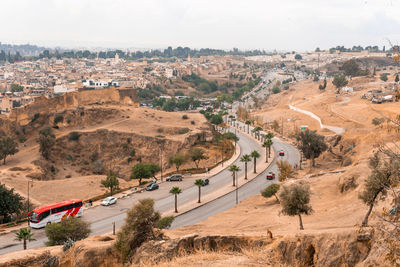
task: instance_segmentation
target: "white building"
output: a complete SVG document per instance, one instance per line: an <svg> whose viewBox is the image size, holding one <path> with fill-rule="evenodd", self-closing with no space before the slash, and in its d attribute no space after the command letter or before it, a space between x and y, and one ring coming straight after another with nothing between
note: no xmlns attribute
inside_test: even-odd
<svg viewBox="0 0 400 267"><path fill-rule="evenodd" d="M54 86L54 90L53 88L54 94L62 94L75 91L77 90L74 88L68 88L66 85L62 84L63 85L58 85Z"/></svg>

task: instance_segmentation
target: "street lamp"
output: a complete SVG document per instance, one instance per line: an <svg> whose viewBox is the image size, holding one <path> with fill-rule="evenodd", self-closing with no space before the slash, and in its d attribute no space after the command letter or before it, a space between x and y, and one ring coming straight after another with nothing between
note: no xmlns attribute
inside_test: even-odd
<svg viewBox="0 0 400 267"><path fill-rule="evenodd" d="M235 188L236 194L236 204L238 204L238 179L237 174L235 171L235 176L236 184L235 182L236 190Z"/></svg>
<svg viewBox="0 0 400 267"><path fill-rule="evenodd" d="M28 180L27 187L27 201L28 215L30 211L30 197L29 190L30 186L33 186L33 180Z"/></svg>

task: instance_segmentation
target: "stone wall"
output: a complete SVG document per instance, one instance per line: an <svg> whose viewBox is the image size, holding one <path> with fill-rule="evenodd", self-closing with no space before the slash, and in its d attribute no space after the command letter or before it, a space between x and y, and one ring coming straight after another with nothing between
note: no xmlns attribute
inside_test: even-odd
<svg viewBox="0 0 400 267"><path fill-rule="evenodd" d="M138 101L136 89L130 88L107 88L109 89L91 90L67 93L61 96L50 98L43 96L36 98L34 102L22 107L16 108L11 111L9 118L12 121L18 123L23 126L29 123L36 114L41 113L47 113L65 109L97 103L111 103L134 104L138 104Z"/></svg>

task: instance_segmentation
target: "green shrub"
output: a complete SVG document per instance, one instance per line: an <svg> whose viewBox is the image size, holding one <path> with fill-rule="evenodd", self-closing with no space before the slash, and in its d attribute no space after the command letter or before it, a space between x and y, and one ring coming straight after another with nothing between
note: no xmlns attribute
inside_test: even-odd
<svg viewBox="0 0 400 267"><path fill-rule="evenodd" d="M280 86L275 86L274 88L273 86L272 92L273 94L277 94L281 92L280 88L278 87Z"/></svg>
<svg viewBox="0 0 400 267"><path fill-rule="evenodd" d="M69 135L69 140L74 141L78 140L80 136L81 135L77 132L73 131L74 132L70 132Z"/></svg>
<svg viewBox="0 0 400 267"><path fill-rule="evenodd" d="M179 130L178 134L185 134L189 132L189 129L187 128L183 128Z"/></svg>
<svg viewBox="0 0 400 267"><path fill-rule="evenodd" d="M92 153L92 155L90 156L90 160L93 162L97 160L98 158L98 154L96 152Z"/></svg>
<svg viewBox="0 0 400 267"><path fill-rule="evenodd" d="M63 122L64 119L62 115L59 114L55 116L54 119L54 124L59 124L57 123Z"/></svg>
<svg viewBox="0 0 400 267"><path fill-rule="evenodd" d="M69 161L73 161L73 157L70 155L68 155L66 159Z"/></svg>
<svg viewBox="0 0 400 267"><path fill-rule="evenodd" d="M52 164L50 167L50 171L54 174L55 174L56 170L54 166Z"/></svg>
<svg viewBox="0 0 400 267"><path fill-rule="evenodd" d="M183 121L184 120L188 119L188 117L185 113L182 117Z"/></svg>
<svg viewBox="0 0 400 267"><path fill-rule="evenodd" d="M88 161L84 161L84 165L89 165L89 162Z"/></svg>
<svg viewBox="0 0 400 267"><path fill-rule="evenodd" d="M19 140L20 143L24 143L26 140L26 138L24 137L20 137Z"/></svg>
<svg viewBox="0 0 400 267"><path fill-rule="evenodd" d="M376 117L372 119L372 124L376 126L380 125L381 124L385 121L385 118L378 118Z"/></svg>
<svg viewBox="0 0 400 267"><path fill-rule="evenodd" d="M58 245L62 245L69 240L76 241L86 238L89 234L91 232L89 228L89 224L78 218L70 216L63 220L59 223L48 224L45 228L46 235L49 240L45 245L51 246Z"/></svg>
<svg viewBox="0 0 400 267"><path fill-rule="evenodd" d="M162 218L158 221L157 228L162 229L166 229L170 228L171 225L174 220L174 217L172 216L167 216Z"/></svg>
<svg viewBox="0 0 400 267"><path fill-rule="evenodd" d="M33 123L34 122L39 118L40 114L39 113L35 113L31 121Z"/></svg>
<svg viewBox="0 0 400 267"><path fill-rule="evenodd" d="M130 156L133 157L137 154L136 153L135 149L132 149L130 153Z"/></svg>

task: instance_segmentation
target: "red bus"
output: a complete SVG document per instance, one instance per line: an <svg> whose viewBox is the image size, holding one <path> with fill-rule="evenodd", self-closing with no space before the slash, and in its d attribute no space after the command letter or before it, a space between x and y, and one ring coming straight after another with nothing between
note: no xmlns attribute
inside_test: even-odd
<svg viewBox="0 0 400 267"><path fill-rule="evenodd" d="M44 227L48 224L53 223L57 223L69 216L75 216L80 217L83 213L82 200L75 199L71 200L58 203L52 204L35 209L29 213L29 225L33 228L40 228Z"/></svg>

